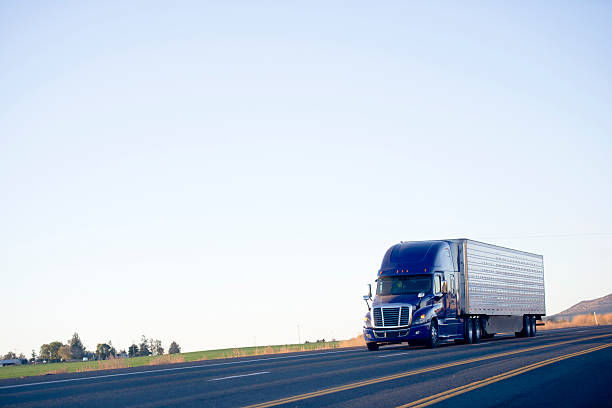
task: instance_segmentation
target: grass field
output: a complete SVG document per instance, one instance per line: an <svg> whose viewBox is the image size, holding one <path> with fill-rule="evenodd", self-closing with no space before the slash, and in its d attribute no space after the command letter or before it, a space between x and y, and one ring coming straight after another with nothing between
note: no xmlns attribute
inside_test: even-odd
<svg viewBox="0 0 612 408"><path fill-rule="evenodd" d="M92 371L166 364L248 356L332 349L339 348L343 342L336 341L334 342L325 342L254 347L233 348L192 352L169 355L113 359L98 361L37 364L30 364L19 366L0 367L0 379L44 375ZM348 348L351 345L343 345Z"/></svg>
<svg viewBox="0 0 612 408"><path fill-rule="evenodd" d="M38 364L29 364L21 366L0 367L0 379L64 373L81 372L156 365L249 356L331 349L349 347L366 346L362 334L351 339L332 342L328 342L252 347L232 348L191 352L170 355L139 357L120 359L113 359L101 361L77 362ZM546 321L544 326L539 326L538 330L554 329L559 328L596 325L593 314L576 316L570 320ZM601 325L612 324L612 314L597 315L597 323Z"/></svg>

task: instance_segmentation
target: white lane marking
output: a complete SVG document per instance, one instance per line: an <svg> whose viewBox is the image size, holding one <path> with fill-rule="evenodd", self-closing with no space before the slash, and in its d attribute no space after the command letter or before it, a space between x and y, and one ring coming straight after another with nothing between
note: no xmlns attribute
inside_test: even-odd
<svg viewBox="0 0 612 408"><path fill-rule="evenodd" d="M161 369L124 373L110 374L87 377L37 382L33 383L20 384L5 386L0 386L0 389L9 389L48 384L70 382L106 378L126 376L161 372L174 371L211 367L216 366L232 365L244 363L248 363L285 359L297 358L322 355L342 353L353 352L363 352L363 350L342 350L340 351L326 352L297 355L262 358L249 360L235 361L202 365L197 365L181 367L176 367Z"/></svg>
<svg viewBox="0 0 612 408"><path fill-rule="evenodd" d="M404 352L402 353L397 353L385 355L379 356L377 357L382 358L391 357L404 355L409 354L414 354L411 352Z"/></svg>
<svg viewBox="0 0 612 408"><path fill-rule="evenodd" d="M207 380L210 381L219 381L224 380L237 378L244 377L259 375L265 374L269 374L271 372L266 371L264 372L260 372L245 374L241 375L237 375L219 378Z"/></svg>

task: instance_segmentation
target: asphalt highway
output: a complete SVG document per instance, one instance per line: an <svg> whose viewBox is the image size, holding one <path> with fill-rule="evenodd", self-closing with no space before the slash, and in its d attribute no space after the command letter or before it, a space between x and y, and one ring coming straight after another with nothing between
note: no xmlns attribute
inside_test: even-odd
<svg viewBox="0 0 612 408"><path fill-rule="evenodd" d="M612 407L612 326L601 326L542 331L532 338L516 338L512 335L501 335L474 345L447 344L432 350L416 347L400 346L384 347L374 353L360 348L206 361L163 366L0 380L0 407L273 407L443 407L518 407L541 406L576 407Z"/></svg>

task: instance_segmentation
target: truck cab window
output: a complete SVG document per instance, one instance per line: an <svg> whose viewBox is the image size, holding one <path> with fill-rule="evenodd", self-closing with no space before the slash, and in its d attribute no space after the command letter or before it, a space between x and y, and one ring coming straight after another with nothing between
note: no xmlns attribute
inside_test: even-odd
<svg viewBox="0 0 612 408"><path fill-rule="evenodd" d="M383 296L390 295L400 295L417 294L421 292L427 293L431 293L432 286L431 275L407 275L401 276L382 276L377 281L377 289L376 293L378 296L383 295Z"/></svg>

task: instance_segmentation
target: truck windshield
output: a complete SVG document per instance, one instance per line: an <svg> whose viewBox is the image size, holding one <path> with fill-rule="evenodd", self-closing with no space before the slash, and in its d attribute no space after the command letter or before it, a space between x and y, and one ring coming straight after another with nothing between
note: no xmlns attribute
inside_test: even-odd
<svg viewBox="0 0 612 408"><path fill-rule="evenodd" d="M432 288L432 275L414 275L412 276L384 276L379 278L377 284L377 289L376 294L384 296L387 295L398 295L417 294L421 292L430 293Z"/></svg>

